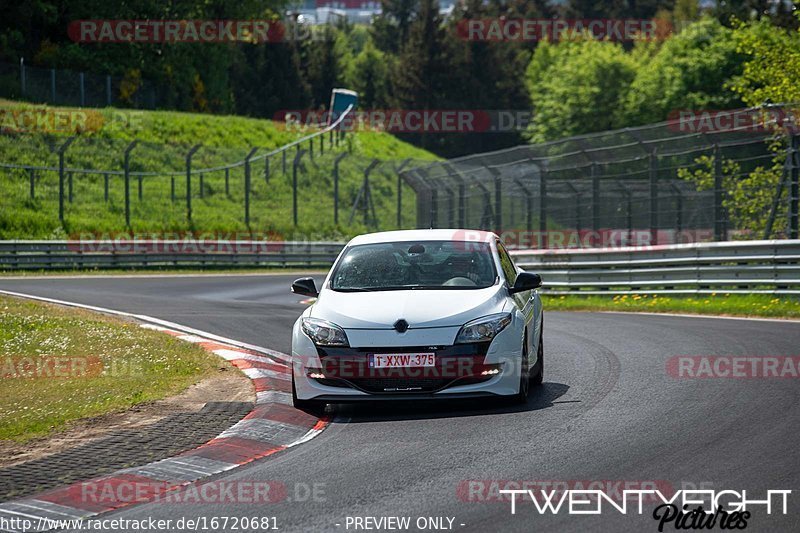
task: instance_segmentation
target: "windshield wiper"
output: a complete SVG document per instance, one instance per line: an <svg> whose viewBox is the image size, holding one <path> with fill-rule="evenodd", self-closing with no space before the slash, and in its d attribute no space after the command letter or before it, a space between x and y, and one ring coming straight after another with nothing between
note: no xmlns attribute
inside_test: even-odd
<svg viewBox="0 0 800 533"><path fill-rule="evenodd" d="M374 287L365 287L343 288L334 288L333 290L341 292L378 292L382 291L403 290L410 290L421 287L415 286L407 285L409 286L396 286Z"/></svg>

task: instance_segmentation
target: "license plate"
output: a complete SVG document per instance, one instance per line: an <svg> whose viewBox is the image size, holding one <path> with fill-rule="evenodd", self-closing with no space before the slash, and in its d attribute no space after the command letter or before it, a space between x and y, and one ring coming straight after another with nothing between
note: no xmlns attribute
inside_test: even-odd
<svg viewBox="0 0 800 533"><path fill-rule="evenodd" d="M435 353L400 353L398 354L370 354L369 365L372 368L395 368L418 367L430 367L435 366Z"/></svg>

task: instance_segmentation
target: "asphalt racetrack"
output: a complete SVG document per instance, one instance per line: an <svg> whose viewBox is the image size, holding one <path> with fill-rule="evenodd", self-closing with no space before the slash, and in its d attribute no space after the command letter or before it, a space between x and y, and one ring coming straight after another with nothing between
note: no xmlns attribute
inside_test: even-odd
<svg viewBox="0 0 800 533"><path fill-rule="evenodd" d="M314 440L220 476L232 480L276 480L286 485L288 500L270 505L144 504L103 516L144 519L227 516L275 517L280 531L356 531L354 517L409 517L414 531L419 517L441 517L457 531L658 531L651 505L645 504L643 513L622 514L607 506L600 515L539 514L529 501L519 503L513 516L509 502L490 497L488 480L561 481L573 488L578 481L649 483L681 488L747 491L751 499L763 499L767 490L790 489L788 514L754 507L747 531L800 531L800 389L796 378L689 379L676 377L667 372L667 362L673 356L797 356L800 349L800 323L599 313L548 313L545 306L546 381L523 408L490 402L336 406L334 422ZM234 276L179 277L92 277L69 279L0 279L3 289L153 316L289 354L291 326L304 306L288 289L294 275ZM316 497L306 492L315 485Z"/></svg>

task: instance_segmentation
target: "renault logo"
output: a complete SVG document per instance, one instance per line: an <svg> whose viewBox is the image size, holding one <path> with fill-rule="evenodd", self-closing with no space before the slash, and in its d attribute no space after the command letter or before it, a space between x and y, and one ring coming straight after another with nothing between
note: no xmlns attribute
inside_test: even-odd
<svg viewBox="0 0 800 533"><path fill-rule="evenodd" d="M398 321L394 323L394 328L397 332L402 333L406 332L409 326L409 324L403 319L399 319Z"/></svg>

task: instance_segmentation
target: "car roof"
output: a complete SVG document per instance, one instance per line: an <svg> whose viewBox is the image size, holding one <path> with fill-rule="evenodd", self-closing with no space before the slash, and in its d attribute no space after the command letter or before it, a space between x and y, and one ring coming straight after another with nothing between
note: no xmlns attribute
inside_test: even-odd
<svg viewBox="0 0 800 533"><path fill-rule="evenodd" d="M403 230L380 232L361 235L354 238L348 243L348 246L367 244L420 241L446 241L469 242L490 242L497 238L497 234L480 230L464 229L424 229L420 230Z"/></svg>

